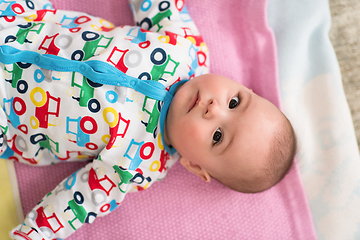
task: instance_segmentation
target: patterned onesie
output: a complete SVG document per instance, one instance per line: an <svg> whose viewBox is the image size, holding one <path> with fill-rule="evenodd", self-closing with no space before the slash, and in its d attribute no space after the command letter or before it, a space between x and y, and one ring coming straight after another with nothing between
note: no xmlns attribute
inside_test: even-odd
<svg viewBox="0 0 360 240"><path fill-rule="evenodd" d="M25 221L11 232L12 239L64 239L86 223L91 223L97 217L106 215L119 206L127 193L146 189L157 180L164 178L167 170L176 161L176 150L163 144L163 131L166 114L176 88L191 78L208 72L208 51L188 13L183 1L179 0L164 1L158 0L130 1L137 27L127 26L115 27L109 21L78 12L56 10L47 0L0 0L0 157L34 165L47 165L55 163L94 159L90 163L63 181L38 204L26 217Z"/></svg>

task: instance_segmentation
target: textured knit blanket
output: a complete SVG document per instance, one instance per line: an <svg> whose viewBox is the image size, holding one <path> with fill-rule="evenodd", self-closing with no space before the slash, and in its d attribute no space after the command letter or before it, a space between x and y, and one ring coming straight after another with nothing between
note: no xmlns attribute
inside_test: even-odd
<svg viewBox="0 0 360 240"><path fill-rule="evenodd" d="M320 238L325 237L322 228L329 228L328 221L335 222L334 215L322 222L323 215L334 214L330 204L326 209L319 209L324 199L318 197L320 193L328 199L337 193L323 181L331 177L329 171L336 173L337 165L320 169L326 163L314 164L323 160L315 157L330 153L319 145L306 142L308 137L316 141L319 133L334 130L330 118L324 125L311 126L308 119L322 120L317 109L330 108L344 113L340 120L351 127L351 122L341 88L341 81L335 56L325 34L329 25L329 11L325 0L318 5L326 6L322 15L315 18L319 25L312 26L312 31L320 34L310 34L309 26L313 23L304 22L319 13L307 11L314 6L287 1L288 7L281 6L280 0L267 3L265 0L249 1L229 0L220 1L202 0L187 0L187 7L210 50L211 72L224 75L242 83L283 109L294 123L300 142L299 162L279 184L267 191L257 194L244 194L231 191L215 181L209 184L204 183L177 164L171 169L164 180L155 184L148 190L128 195L121 207L109 215L81 228L70 239L231 239L316 239L315 226ZM84 165L83 163L68 163L39 168L18 164L14 164L17 180L19 195L24 213L30 211L39 200L62 180ZM84 0L53 0L55 8L86 12L111 21L116 25L134 24L127 0L110 0L106 1ZM340 103L335 106L334 101L325 101L316 99L316 95L311 99L296 101L298 96L306 93L306 86L298 79L313 79L322 75L323 71L308 73L311 69L318 69L323 66L336 67L331 73L336 79L328 84L323 92L338 90ZM352 152L348 154L351 161L356 160L356 141L352 132L348 129L343 141L348 141ZM319 52L308 52L310 39L320 51L323 40L328 44ZM290 23L297 24L302 23L301 28L306 34L301 38ZM341 156L343 149L336 148L336 156ZM303 19L297 9L309 14ZM306 189L310 200L311 211L304 189ZM310 60L319 60L315 68ZM306 111L303 116L297 109ZM341 177L331 181L340 182ZM315 87L322 88L319 83ZM302 171L301 176L298 165Z"/></svg>

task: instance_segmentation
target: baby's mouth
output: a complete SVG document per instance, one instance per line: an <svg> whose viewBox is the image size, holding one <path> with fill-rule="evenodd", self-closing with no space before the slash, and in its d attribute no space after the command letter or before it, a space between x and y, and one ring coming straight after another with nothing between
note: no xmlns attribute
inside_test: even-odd
<svg viewBox="0 0 360 240"><path fill-rule="evenodd" d="M191 99L188 111L189 112L196 106L199 101L199 92L197 92L194 96L192 100Z"/></svg>

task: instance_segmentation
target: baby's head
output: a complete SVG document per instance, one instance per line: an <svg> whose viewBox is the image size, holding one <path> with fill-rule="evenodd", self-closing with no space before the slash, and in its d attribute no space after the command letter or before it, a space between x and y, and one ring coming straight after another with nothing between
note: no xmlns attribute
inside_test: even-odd
<svg viewBox="0 0 360 240"><path fill-rule="evenodd" d="M281 180L291 167L296 149L296 141L291 124L278 108L267 100L257 95L253 91L238 83L225 77L213 74L207 74L194 78L178 88L169 109L166 119L164 137L165 143L172 146L181 154L180 163L187 169L207 181L212 177L232 189L241 192L261 192L271 187Z"/></svg>

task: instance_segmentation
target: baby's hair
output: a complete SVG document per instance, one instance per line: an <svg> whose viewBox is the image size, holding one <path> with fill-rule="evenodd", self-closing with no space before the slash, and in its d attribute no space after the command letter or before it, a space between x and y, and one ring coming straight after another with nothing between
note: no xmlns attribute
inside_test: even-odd
<svg viewBox="0 0 360 240"><path fill-rule="evenodd" d="M281 123L282 127L278 127L278 131L275 132L274 137L270 151L268 164L267 167L267 171L269 179L275 179L275 184L282 180L292 167L297 150L297 141L295 133L293 128L289 120L284 116L284 121Z"/></svg>

